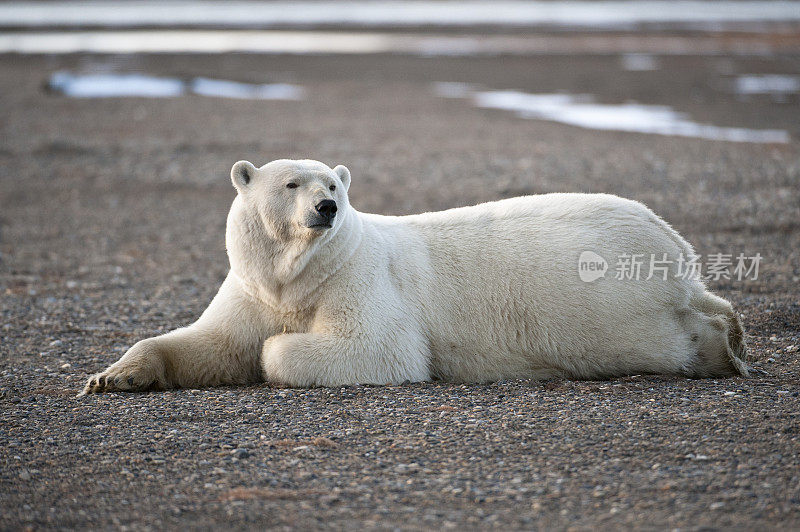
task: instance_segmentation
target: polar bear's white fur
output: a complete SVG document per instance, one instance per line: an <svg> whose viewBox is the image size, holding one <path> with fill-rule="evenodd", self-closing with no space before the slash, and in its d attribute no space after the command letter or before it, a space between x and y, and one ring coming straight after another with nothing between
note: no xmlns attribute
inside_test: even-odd
<svg viewBox="0 0 800 532"><path fill-rule="evenodd" d="M677 261L695 255L690 245L660 218L640 203L605 194L550 194L515 198L445 211L398 217L359 213L349 205L350 172L342 165L332 169L320 162L279 160L258 168L245 161L236 162L231 173L238 194L228 215L226 241L231 270L213 301L195 324L135 344L116 364L89 379L85 391L161 389L268 381L296 386L397 383L435 379L476 383L511 378L600 378L643 373L676 374L697 377L748 374L742 328L729 302L708 292L702 282L674 275L618 280L611 272L591 283L580 280L577 262L582 251L591 250L610 261L624 254ZM337 213L319 209L335 202Z"/></svg>

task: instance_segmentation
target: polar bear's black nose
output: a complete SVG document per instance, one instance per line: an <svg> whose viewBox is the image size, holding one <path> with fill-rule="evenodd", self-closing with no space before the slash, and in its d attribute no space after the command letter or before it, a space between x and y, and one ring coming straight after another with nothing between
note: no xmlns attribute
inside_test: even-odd
<svg viewBox="0 0 800 532"><path fill-rule="evenodd" d="M332 219L335 215L337 211L336 203L334 200L326 199L317 204L315 208L318 213L328 219Z"/></svg>

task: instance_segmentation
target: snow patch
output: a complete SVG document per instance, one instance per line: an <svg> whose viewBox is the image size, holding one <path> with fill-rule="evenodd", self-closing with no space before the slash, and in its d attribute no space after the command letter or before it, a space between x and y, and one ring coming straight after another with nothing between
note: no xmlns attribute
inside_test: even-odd
<svg viewBox="0 0 800 532"><path fill-rule="evenodd" d="M134 97L166 98L179 96L183 94L185 89L184 82L178 79L170 78L159 78L141 74L97 74L75 75L65 72L57 72L51 76L49 83L50 88L67 96L77 98Z"/></svg>
<svg viewBox="0 0 800 532"><path fill-rule="evenodd" d="M787 22L800 20L800 10L795 2L770 0L750 1L643 0L639 1L543 1L503 0L498 1L474 0L447 2L426 0L398 1L372 0L282 2L250 1L124 0L82 1L0 2L0 27L84 27L88 26L121 27L149 26L166 27L189 26L268 27L279 25L301 27L312 25L397 26L437 25L442 26L466 26L471 25L595 27L627 28L646 23L717 27L726 23L759 22Z"/></svg>
<svg viewBox="0 0 800 532"><path fill-rule="evenodd" d="M195 78L190 85L191 92L205 96L241 99L284 100L299 100L303 98L304 94L302 87L290 84L249 84L231 81L205 78Z"/></svg>
<svg viewBox="0 0 800 532"><path fill-rule="evenodd" d="M658 70L659 66L657 58L649 54L632 53L628 54L623 54L621 57L622 68L627 71L649 71Z"/></svg>
<svg viewBox="0 0 800 532"><path fill-rule="evenodd" d="M49 81L50 88L67 96L77 98L147 97L148 98L166 98L175 97L190 93L206 96L239 99L280 100L298 100L304 97L304 89L300 86L288 84L250 84L225 80L202 78L195 78L187 82L178 78L156 77L139 73L116 73L74 74L67 72L57 72L52 75Z"/></svg>
<svg viewBox="0 0 800 532"><path fill-rule="evenodd" d="M735 84L735 90L738 94L745 95L761 94L782 95L800 92L800 76L778 75L744 75L737 78Z"/></svg>
<svg viewBox="0 0 800 532"><path fill-rule="evenodd" d="M476 107L512 111L522 118L546 120L589 129L653 134L738 142L763 143L787 143L790 139L788 132L774 129L760 130L743 128L723 127L693 122L686 114L678 112L667 106L634 103L614 104L595 103L591 95L549 94L533 94L517 91L473 91L463 84L437 83L433 89L441 96L455 98L469 98Z"/></svg>

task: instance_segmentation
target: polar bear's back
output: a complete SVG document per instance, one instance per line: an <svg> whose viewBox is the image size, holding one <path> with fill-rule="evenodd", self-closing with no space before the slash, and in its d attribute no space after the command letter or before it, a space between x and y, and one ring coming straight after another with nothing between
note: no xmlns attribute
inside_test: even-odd
<svg viewBox="0 0 800 532"><path fill-rule="evenodd" d="M458 380L493 380L511 374L529 374L559 366L572 376L597 375L600 367L609 374L634 369L614 367L613 356L624 350L658 353L668 343L677 341L673 325L674 308L687 306L692 294L703 289L699 282L672 278L644 280L648 272L643 267L641 280L614 280L614 260L621 255L664 253L673 261L681 254L694 254L690 246L662 220L640 203L605 194L549 194L515 198L473 206L391 219L386 222L407 240L401 245L414 247L426 257L414 277L424 281L406 297L418 298L409 304L425 313L419 319L425 323L438 376ZM583 251L596 251L610 263L605 277L590 283L581 281L578 274L578 258ZM680 367L667 367L664 371L679 371ZM672 356L670 364L681 364Z"/></svg>
<svg viewBox="0 0 800 532"><path fill-rule="evenodd" d="M467 207L395 218L421 236L432 259L454 266L463 265L479 270L489 267L529 273L534 266L538 274L577 272L577 261L581 252L589 250L608 256L621 253L649 255L655 247L663 249L663 253L693 255L692 247L666 223L643 204L608 194L583 194L556 193L513 198Z"/></svg>

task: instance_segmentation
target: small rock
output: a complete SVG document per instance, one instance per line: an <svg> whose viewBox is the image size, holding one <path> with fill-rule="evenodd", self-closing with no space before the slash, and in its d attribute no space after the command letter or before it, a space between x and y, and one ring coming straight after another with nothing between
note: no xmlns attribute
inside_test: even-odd
<svg viewBox="0 0 800 532"><path fill-rule="evenodd" d="M319 436L321 437L316 437L312 440L312 444L318 447L329 448L336 447L336 443L332 440L326 437Z"/></svg>
<svg viewBox="0 0 800 532"><path fill-rule="evenodd" d="M399 464L395 466L394 470L396 473L403 474L413 473L419 469L419 465L416 463L412 463L408 464Z"/></svg>
<svg viewBox="0 0 800 532"><path fill-rule="evenodd" d="M233 450L229 453L235 458L240 459L245 459L249 457L250 456L250 452L246 449L242 448L238 448Z"/></svg>

